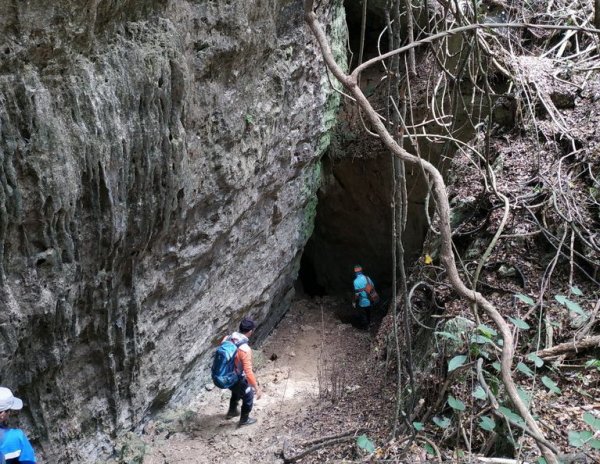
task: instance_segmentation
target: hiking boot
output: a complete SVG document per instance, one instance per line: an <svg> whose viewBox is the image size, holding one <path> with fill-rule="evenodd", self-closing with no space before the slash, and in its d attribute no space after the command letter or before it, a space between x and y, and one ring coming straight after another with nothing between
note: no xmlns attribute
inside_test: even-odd
<svg viewBox="0 0 600 464"><path fill-rule="evenodd" d="M226 415L226 419L229 419L240 416L240 412L238 408L233 408L235 409L229 409Z"/></svg>
<svg viewBox="0 0 600 464"><path fill-rule="evenodd" d="M257 420L253 418L247 417L242 417L240 420L238 425L239 427L253 424L257 422Z"/></svg>

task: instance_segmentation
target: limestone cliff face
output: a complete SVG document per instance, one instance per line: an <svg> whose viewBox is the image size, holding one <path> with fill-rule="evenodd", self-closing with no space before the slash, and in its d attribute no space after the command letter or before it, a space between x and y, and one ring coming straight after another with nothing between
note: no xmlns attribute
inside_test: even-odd
<svg viewBox="0 0 600 464"><path fill-rule="evenodd" d="M214 341L249 313L263 323L260 333L265 334L286 308L298 269L301 252L311 232L320 173L318 157L327 144L327 132L337 102L323 73L323 66L303 18L301 0L150 0L67 0L0 1L0 335L0 382L16 390L27 402L29 432L49 457L88 462L108 451L117 433L135 427L143 418L164 405L186 403L203 384ZM320 7L335 20L330 34L343 34L340 1Z"/></svg>

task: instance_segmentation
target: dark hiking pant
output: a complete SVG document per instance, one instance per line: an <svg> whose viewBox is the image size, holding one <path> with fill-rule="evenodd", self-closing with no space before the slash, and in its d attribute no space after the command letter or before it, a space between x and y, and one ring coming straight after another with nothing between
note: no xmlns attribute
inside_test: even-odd
<svg viewBox="0 0 600 464"><path fill-rule="evenodd" d="M241 417L247 417L251 411L253 406L254 391L249 385L247 379L243 376L237 383L233 385L230 389L232 393L230 401L230 410L236 409L240 399L242 400Z"/></svg>
<svg viewBox="0 0 600 464"><path fill-rule="evenodd" d="M358 307L358 308L360 312L361 325L367 329L370 325L371 321L372 305L370 306L362 307Z"/></svg>

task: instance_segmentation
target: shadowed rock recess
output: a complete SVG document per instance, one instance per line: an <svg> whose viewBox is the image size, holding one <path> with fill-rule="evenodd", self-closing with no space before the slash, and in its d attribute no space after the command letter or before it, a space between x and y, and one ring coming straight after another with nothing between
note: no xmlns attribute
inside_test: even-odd
<svg viewBox="0 0 600 464"><path fill-rule="evenodd" d="M0 380L28 403L21 422L50 461L89 462L111 453L115 438L163 406L185 404L204 384L213 342L247 313L262 321L260 337L265 335L289 306L303 248L312 232L321 173L319 158L326 146L339 99L328 83L315 44L303 23L301 0L162 1L106 0L31 0L27 2L0 0L0 336ZM346 36L341 1L321 2L320 11L330 17L332 39L342 50Z"/></svg>

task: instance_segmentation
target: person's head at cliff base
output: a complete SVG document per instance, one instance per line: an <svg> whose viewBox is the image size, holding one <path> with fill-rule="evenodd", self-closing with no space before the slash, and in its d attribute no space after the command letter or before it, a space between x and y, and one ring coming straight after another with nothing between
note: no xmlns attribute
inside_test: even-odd
<svg viewBox="0 0 600 464"><path fill-rule="evenodd" d="M245 317L240 323L239 328L239 332L243 334L248 336L255 328L256 327L255 322L251 319L247 317Z"/></svg>
<svg viewBox="0 0 600 464"><path fill-rule="evenodd" d="M5 387L0 387L0 412L11 410L21 410L23 406L22 400L14 396L11 390Z"/></svg>
<svg viewBox="0 0 600 464"><path fill-rule="evenodd" d="M13 395L11 390L5 387L0 387L0 425L5 426L8 424L11 409L12 410L19 410L23 408L23 403L21 399L17 398Z"/></svg>
<svg viewBox="0 0 600 464"><path fill-rule="evenodd" d="M363 271L362 266L357 264L357 265L354 266L354 271L355 273L359 273Z"/></svg>

